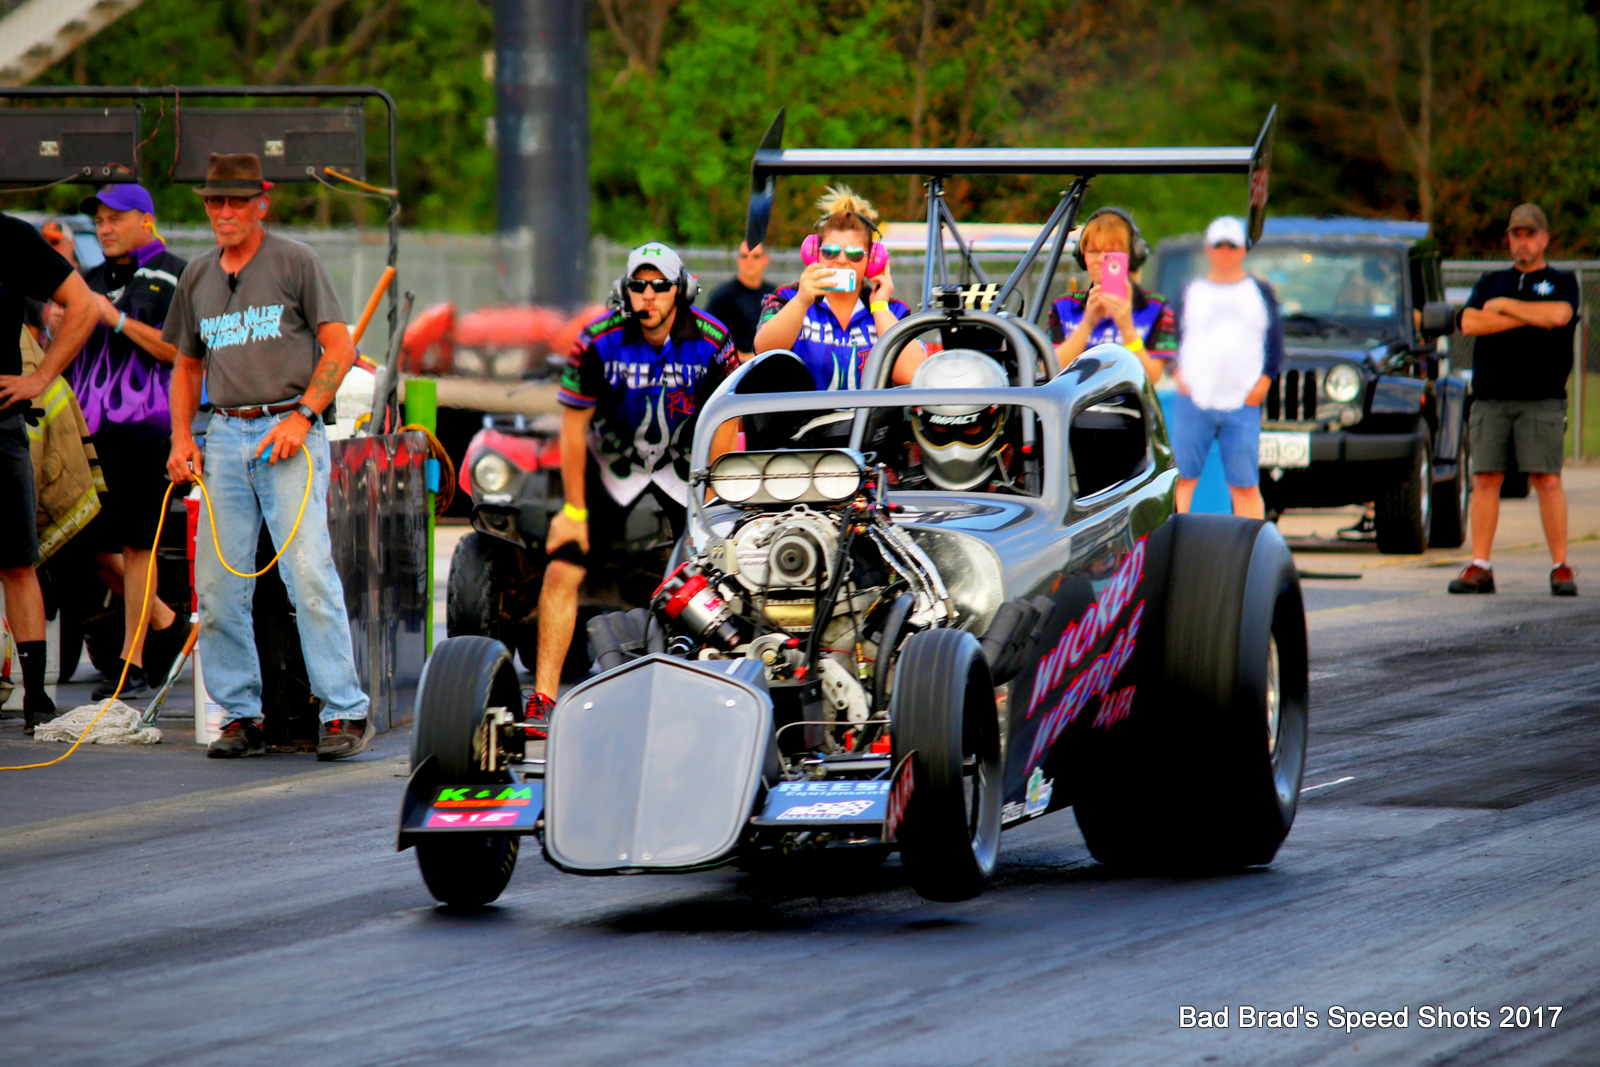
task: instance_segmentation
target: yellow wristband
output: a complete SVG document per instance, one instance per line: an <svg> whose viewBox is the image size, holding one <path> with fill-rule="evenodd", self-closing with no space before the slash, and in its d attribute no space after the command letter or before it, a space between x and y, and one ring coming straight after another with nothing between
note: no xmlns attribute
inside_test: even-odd
<svg viewBox="0 0 1600 1067"><path fill-rule="evenodd" d="M869 304L869 310L872 314L876 314L881 311L885 311L889 309L889 305L887 301L883 300L874 301Z"/></svg>
<svg viewBox="0 0 1600 1067"><path fill-rule="evenodd" d="M1127 349L1137 355L1145 353L1146 349L1143 339L1136 336L1133 340L1123 344Z"/></svg>
<svg viewBox="0 0 1600 1067"><path fill-rule="evenodd" d="M576 507L569 503L563 504L562 514L570 520L578 522L587 522L588 517L588 513L587 509Z"/></svg>

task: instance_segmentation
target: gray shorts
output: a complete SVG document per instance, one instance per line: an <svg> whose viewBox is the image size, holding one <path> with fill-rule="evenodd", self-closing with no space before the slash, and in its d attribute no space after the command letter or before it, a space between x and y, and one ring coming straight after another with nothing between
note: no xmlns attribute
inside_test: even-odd
<svg viewBox="0 0 1600 1067"><path fill-rule="evenodd" d="M1472 453L1472 468L1475 473L1506 472L1514 453L1516 469L1533 473L1558 473L1562 470L1567 403L1564 399L1524 400L1498 400L1478 399L1473 404L1470 421L1470 442Z"/></svg>

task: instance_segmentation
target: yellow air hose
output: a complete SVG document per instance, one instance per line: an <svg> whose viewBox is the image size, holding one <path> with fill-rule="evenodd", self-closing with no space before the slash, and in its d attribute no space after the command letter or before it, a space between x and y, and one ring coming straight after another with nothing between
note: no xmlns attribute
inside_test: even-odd
<svg viewBox="0 0 1600 1067"><path fill-rule="evenodd" d="M222 552L209 492L199 474L193 475L205 498L210 527L218 559L226 570L240 578L257 578L272 569L297 534L308 503L315 470L308 449L302 443L300 452L306 459L308 468L306 483L298 513L288 538L278 552L266 566L253 573L241 572L228 563ZM124 666L115 691L64 755L50 761L28 765L0 766L0 771L9 771L46 768L64 761L75 752L119 695L125 683L131 664L124 659ZM177 483L170 483L164 495L156 533L151 547L152 561L147 570L139 626L141 630L148 624L155 572L155 559L172 492Z"/></svg>

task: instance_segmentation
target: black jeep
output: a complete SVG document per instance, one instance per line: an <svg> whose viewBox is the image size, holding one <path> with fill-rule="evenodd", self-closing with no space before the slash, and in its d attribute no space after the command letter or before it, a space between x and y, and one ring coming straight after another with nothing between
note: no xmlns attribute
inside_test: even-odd
<svg viewBox="0 0 1600 1067"><path fill-rule="evenodd" d="M1286 334L1285 362L1262 407L1261 487L1269 513L1297 507L1374 506L1377 547L1385 553L1418 553L1429 547L1456 547L1464 543L1471 485L1466 428L1471 399L1470 373L1452 371L1437 339L1449 333L1451 322L1441 277L1440 254L1426 223L1289 217L1270 219L1246 261L1247 270L1271 283L1278 295ZM1197 236L1162 241L1155 266L1155 288L1174 296L1208 267Z"/></svg>

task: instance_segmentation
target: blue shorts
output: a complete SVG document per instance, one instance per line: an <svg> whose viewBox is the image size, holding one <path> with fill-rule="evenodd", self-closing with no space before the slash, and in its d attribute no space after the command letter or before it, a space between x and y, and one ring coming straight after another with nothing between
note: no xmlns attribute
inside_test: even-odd
<svg viewBox="0 0 1600 1067"><path fill-rule="evenodd" d="M1198 407L1188 395L1174 393L1169 408L1169 427L1171 443L1181 479L1198 480L1202 473L1212 442L1217 441L1227 485L1234 488L1250 488L1259 486L1260 406L1246 406L1230 410L1209 410Z"/></svg>

